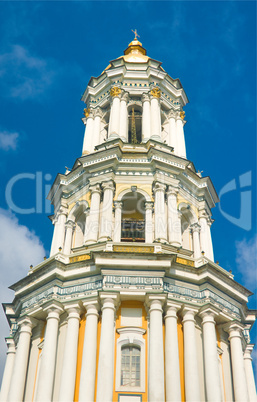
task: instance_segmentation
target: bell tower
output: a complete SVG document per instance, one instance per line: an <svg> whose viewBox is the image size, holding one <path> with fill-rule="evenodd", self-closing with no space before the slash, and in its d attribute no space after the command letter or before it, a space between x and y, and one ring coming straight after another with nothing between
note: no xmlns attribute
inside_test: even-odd
<svg viewBox="0 0 257 402"><path fill-rule="evenodd" d="M50 256L35 267L31 267L28 276L12 286L15 296L13 303L3 305L10 325L10 335L7 339L8 352L1 393L1 401L95 401L99 402L228 401L257 401L251 359L252 346L249 333L256 317L256 311L248 309L247 302L251 292L234 280L233 275L214 261L211 227L213 222L211 210L219 200L211 179L196 172L193 162L187 159L184 128L186 122L184 108L189 101L179 79L174 79L162 68L162 63L148 56L135 30L135 37L121 56L111 62L99 76L91 78L81 100L85 103L83 122L85 129L82 150L71 170L57 176L48 196L54 207L54 213L50 218L54 227Z"/></svg>

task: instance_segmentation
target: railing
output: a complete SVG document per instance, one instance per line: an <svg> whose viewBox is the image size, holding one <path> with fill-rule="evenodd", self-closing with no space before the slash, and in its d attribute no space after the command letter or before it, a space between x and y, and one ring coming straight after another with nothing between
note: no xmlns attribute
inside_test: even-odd
<svg viewBox="0 0 257 402"><path fill-rule="evenodd" d="M143 220L137 220L123 219L121 223L122 223L121 228L121 241L129 241L144 242L145 240L145 221Z"/></svg>

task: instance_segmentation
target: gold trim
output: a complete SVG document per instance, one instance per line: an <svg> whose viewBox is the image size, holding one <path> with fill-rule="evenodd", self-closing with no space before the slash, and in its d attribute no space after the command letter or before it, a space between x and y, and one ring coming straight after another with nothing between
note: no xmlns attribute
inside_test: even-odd
<svg viewBox="0 0 257 402"><path fill-rule="evenodd" d="M190 266L194 267L194 262L190 260L184 259L177 257L176 259L176 263L180 263L181 264Z"/></svg>
<svg viewBox="0 0 257 402"><path fill-rule="evenodd" d="M74 257L70 257L70 263L72 263L82 261L89 260L91 258L89 254L85 254L87 255L82 255Z"/></svg>
<svg viewBox="0 0 257 402"><path fill-rule="evenodd" d="M151 95L156 98L160 98L161 96L161 92L159 88L157 87L153 88L152 88L150 92Z"/></svg>
<svg viewBox="0 0 257 402"><path fill-rule="evenodd" d="M150 246L126 246L114 245L113 247L113 251L116 252L120 252L137 253L153 253L154 251L154 247Z"/></svg>
<svg viewBox="0 0 257 402"><path fill-rule="evenodd" d="M112 97L119 96L121 92L121 89L119 87L115 86L110 89L110 94Z"/></svg>
<svg viewBox="0 0 257 402"><path fill-rule="evenodd" d="M180 114L181 119L184 120L185 118L185 112L183 111L181 111Z"/></svg>
<svg viewBox="0 0 257 402"><path fill-rule="evenodd" d="M87 119L88 118L91 111L91 109L89 108L85 108L84 111L84 115Z"/></svg>

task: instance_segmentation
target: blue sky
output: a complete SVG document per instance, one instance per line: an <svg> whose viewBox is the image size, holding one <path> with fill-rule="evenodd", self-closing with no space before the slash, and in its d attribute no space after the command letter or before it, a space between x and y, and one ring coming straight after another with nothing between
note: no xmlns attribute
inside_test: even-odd
<svg viewBox="0 0 257 402"><path fill-rule="evenodd" d="M7 287L27 274L30 264L36 265L49 252L53 228L47 217L50 213L50 206L45 200L45 195L58 172L64 173L66 165L71 168L75 160L81 153L84 130L81 120L84 106L80 99L91 76L98 76L112 59L119 57L133 38L131 30L137 28L140 38L150 57L162 61L164 69L174 78L180 78L190 102L185 109L187 122L185 130L188 157L203 174L211 177L218 194L223 192L220 205L213 210L214 223L212 229L215 258L221 266L233 272L235 279L253 291L256 289L257 240L256 233L256 108L256 3L244 1L200 1L98 2L81 1L31 2L0 2L0 135L0 263L1 275L0 286L1 302L12 300L12 293ZM1 311L0 318L0 362L4 360L5 346L2 338L8 335L8 329ZM256 298L252 297L249 306L255 308Z"/></svg>

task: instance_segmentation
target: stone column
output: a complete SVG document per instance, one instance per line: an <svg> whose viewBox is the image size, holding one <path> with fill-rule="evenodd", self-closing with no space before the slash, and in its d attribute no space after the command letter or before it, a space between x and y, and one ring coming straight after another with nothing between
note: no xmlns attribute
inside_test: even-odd
<svg viewBox="0 0 257 402"><path fill-rule="evenodd" d="M143 107L142 116L142 142L145 142L150 138L151 134L151 114L150 101L150 97L148 93L143 93L142 98Z"/></svg>
<svg viewBox="0 0 257 402"><path fill-rule="evenodd" d="M193 236L193 242L194 258L197 259L201 257L200 240L200 234L201 226L197 223L195 223L191 225L191 228Z"/></svg>
<svg viewBox="0 0 257 402"><path fill-rule="evenodd" d="M180 375L179 354L178 345L177 322L177 312L181 306L167 301L167 306L165 320L165 366L166 402L177 402L181 401L181 392Z"/></svg>
<svg viewBox="0 0 257 402"><path fill-rule="evenodd" d="M167 240L167 220L165 212L165 193L166 185L162 183L156 182L153 189L155 196L154 206L155 216L155 240L158 240L162 242L166 242Z"/></svg>
<svg viewBox="0 0 257 402"><path fill-rule="evenodd" d="M56 217L54 221L54 230L51 248L50 255L50 257L55 254L58 253L60 246L62 249L64 244L65 230L65 225L67 214L67 208L61 206L58 211L56 215Z"/></svg>
<svg viewBox="0 0 257 402"><path fill-rule="evenodd" d="M6 402L7 400L9 390L12 376L15 357L16 352L14 339L12 338L6 338L6 342L8 350L7 349L7 354L4 372L3 375L2 383L1 387L0 400L2 402Z"/></svg>
<svg viewBox="0 0 257 402"><path fill-rule="evenodd" d="M97 242L98 238L99 228L100 206L101 192L101 188L99 184L98 184L88 187L91 192L91 198L90 211L88 216L86 220L85 235L85 244L88 244Z"/></svg>
<svg viewBox="0 0 257 402"><path fill-rule="evenodd" d="M19 337L17 349L13 369L7 400L9 402L19 402L23 400L26 378L27 369L30 347L32 329L35 324L35 320L29 317L26 317L19 322Z"/></svg>
<svg viewBox="0 0 257 402"><path fill-rule="evenodd" d="M247 345L244 352L244 360L245 370L248 388L249 400L251 402L255 402L257 401L256 392L256 388L254 374L252 364L252 359L251 354L253 350L254 346L253 344L247 344Z"/></svg>
<svg viewBox="0 0 257 402"><path fill-rule="evenodd" d="M114 201L115 215L115 220L113 237L113 241L116 242L120 242L121 240L121 232L122 214L122 210L123 202L121 201Z"/></svg>
<svg viewBox="0 0 257 402"><path fill-rule="evenodd" d="M95 148L95 146L99 145L100 141L101 120L102 116L102 112L100 108L97 108L94 113L94 120L93 133L91 146L90 153L94 152Z"/></svg>
<svg viewBox="0 0 257 402"><path fill-rule="evenodd" d="M72 220L68 220L66 223L66 233L65 237L63 253L67 255L71 253L72 243L73 237L73 233L75 228L75 224Z"/></svg>
<svg viewBox="0 0 257 402"><path fill-rule="evenodd" d="M113 138L119 137L120 119L120 99L121 89L116 86L115 86L111 88L110 93L111 98L112 96L111 108L109 125L108 138L109 139L111 140Z"/></svg>
<svg viewBox="0 0 257 402"><path fill-rule="evenodd" d="M84 137L82 152L82 155L90 153L92 148L92 144L94 132L94 122L93 118L94 118L93 110L89 108L85 109L84 108L84 112L85 118L82 119L85 125L86 125Z"/></svg>
<svg viewBox="0 0 257 402"><path fill-rule="evenodd" d="M150 330L149 353L149 385L148 402L162 402L165 400L164 381L164 359L163 336L163 332L162 305L164 301L164 295L149 295L148 298L150 321Z"/></svg>
<svg viewBox="0 0 257 402"><path fill-rule="evenodd" d="M114 188L115 190L114 185L112 180L105 182L102 183L103 193L103 203L101 213L100 239L102 241L106 241L107 239L112 237L112 208L113 204Z"/></svg>
<svg viewBox="0 0 257 402"><path fill-rule="evenodd" d="M151 138L158 141L161 141L161 117L160 100L161 92L159 88L155 87L150 91L151 107Z"/></svg>
<svg viewBox="0 0 257 402"><path fill-rule="evenodd" d="M174 148L174 154L176 155L178 154L177 149L177 138L176 127L175 112L172 110L171 109L168 115L169 127L169 134L168 145Z"/></svg>
<svg viewBox="0 0 257 402"><path fill-rule="evenodd" d="M177 142L177 152L178 156L183 157L181 158L186 158L186 150L184 134L184 129L183 127L185 123L184 118L184 112L177 112L176 120L176 124Z"/></svg>
<svg viewBox="0 0 257 402"><path fill-rule="evenodd" d="M130 95L126 92L124 92L121 97L120 106L120 123L119 134L122 139L127 142L128 142L128 115L127 104L129 96Z"/></svg>
<svg viewBox="0 0 257 402"><path fill-rule="evenodd" d="M209 218L207 222L207 236L209 257L208 258L213 261L214 261L214 257L213 246L211 232L211 227L213 220Z"/></svg>
<svg viewBox="0 0 257 402"><path fill-rule="evenodd" d="M44 310L47 311L47 323L45 332L44 343L42 354L41 363L38 378L38 383L35 401L38 402L48 402L52 401L52 396L54 379L56 358L57 345L59 322L59 317L63 310L58 304L53 303Z"/></svg>
<svg viewBox="0 0 257 402"><path fill-rule="evenodd" d="M95 387L96 365L97 341L98 308L99 308L97 299L95 299L83 303L83 304L87 311L86 316L86 323L84 341L83 353L80 380L79 401L86 402L90 402L94 401Z"/></svg>
<svg viewBox="0 0 257 402"><path fill-rule="evenodd" d="M236 402L245 402L249 401L248 390L244 362L242 347L241 335L243 328L242 324L235 322L227 324L223 329L229 333L230 346L232 369L233 383L235 399Z"/></svg>
<svg viewBox="0 0 257 402"><path fill-rule="evenodd" d="M64 354L63 358L61 380L60 387L59 400L63 402L73 402L74 395L76 374L77 358L78 335L79 331L80 311L80 307L78 303L74 303L73 305L69 305L65 306L65 310L66 310L68 314L67 325L67 330L65 344Z"/></svg>
<svg viewBox="0 0 257 402"><path fill-rule="evenodd" d="M181 222L180 211L178 211L177 206L177 199L178 189L173 187L174 186L168 186L167 197L168 220L168 235L169 243L175 246L180 247L181 247L182 242L181 233Z"/></svg>
<svg viewBox="0 0 257 402"><path fill-rule="evenodd" d="M98 371L97 390L97 394L96 401L99 402L113 402L113 392L114 370L114 345L115 335L114 333L116 304L117 302L117 295L107 294L100 295L103 303L102 312L102 321L101 330L100 347L99 356Z"/></svg>
<svg viewBox="0 0 257 402"><path fill-rule="evenodd" d="M222 398L219 367L217 345L216 333L215 322L214 318L217 312L209 308L207 308L202 310L199 315L201 316L202 320L203 336L204 358L205 380L206 385L207 401L217 402L221 402Z"/></svg>
<svg viewBox="0 0 257 402"><path fill-rule="evenodd" d="M183 318L182 325L183 323L184 345L184 364L185 380L185 384L186 402L195 402L201 400L200 391L200 383L198 365L198 356L196 343L195 324L194 316L197 311L188 307L183 309L182 314Z"/></svg>
<svg viewBox="0 0 257 402"><path fill-rule="evenodd" d="M148 243L152 243L153 241L153 220L152 216L153 206L153 202L146 201L145 204L145 242Z"/></svg>
<svg viewBox="0 0 257 402"><path fill-rule="evenodd" d="M210 227L208 223L209 219L208 215L204 209L203 209L199 211L199 223L201 227L200 235L201 251L204 251L206 257L213 261L214 260L213 253L211 235L210 231Z"/></svg>

